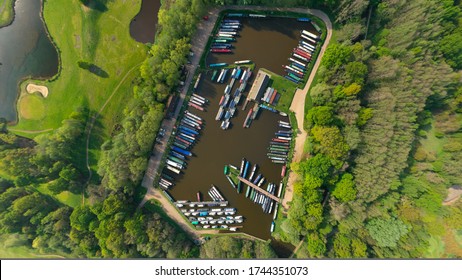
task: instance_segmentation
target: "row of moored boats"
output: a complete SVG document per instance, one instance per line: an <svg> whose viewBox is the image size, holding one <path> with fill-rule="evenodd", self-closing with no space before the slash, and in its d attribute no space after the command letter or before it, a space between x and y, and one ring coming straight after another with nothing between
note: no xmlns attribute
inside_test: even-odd
<svg viewBox="0 0 462 280"><path fill-rule="evenodd" d="M186 169L187 165L187 158L193 155L191 151L190 151L198 139L200 132L203 127L204 123L203 119L189 111L185 111L178 127L175 133L172 145L165 162L166 163L159 180L159 186L165 189L169 189L174 186L174 174L180 174L182 170Z"/></svg>
<svg viewBox="0 0 462 280"><path fill-rule="evenodd" d="M242 68L238 66L232 69L228 69L214 70L212 76L212 80L222 84L225 81L227 73L231 71L231 79L229 84L225 88L224 93L219 102L219 106L217 114L214 120L221 121L221 127L224 131L229 128L231 123L231 119L236 113L238 104L239 104L243 96L243 93L252 74L251 70L247 68ZM237 88L233 91L234 86L237 85ZM217 76L216 81L215 79L216 75ZM220 71L220 74L217 72Z"/></svg>
<svg viewBox="0 0 462 280"><path fill-rule="evenodd" d="M278 121L279 128L278 132L275 133L275 137L270 141L270 143L267 154L268 158L274 163L279 164L287 164L289 151L290 149L290 144L293 136L293 132L291 127L289 123L282 121Z"/></svg>
<svg viewBox="0 0 462 280"><path fill-rule="evenodd" d="M232 53L233 43L236 39L241 28L241 24L239 20L228 19L224 19L221 23L216 33L211 45L210 50L213 53Z"/></svg>
<svg viewBox="0 0 462 280"><path fill-rule="evenodd" d="M319 36L313 33L306 30L301 30L301 39L297 47L293 49L292 55L289 59L289 65L283 65L283 67L288 74L284 77L293 82L298 83L302 82L303 79L308 68L308 65L311 61L316 49L318 41L321 40Z"/></svg>

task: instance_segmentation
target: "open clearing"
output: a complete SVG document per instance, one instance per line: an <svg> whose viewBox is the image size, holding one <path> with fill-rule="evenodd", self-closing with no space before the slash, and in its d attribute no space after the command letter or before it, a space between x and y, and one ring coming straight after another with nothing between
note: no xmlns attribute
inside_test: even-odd
<svg viewBox="0 0 462 280"><path fill-rule="evenodd" d="M19 101L18 107L20 108L19 112L20 116L21 119L32 120L40 120L44 118L45 114L45 107L43 103L43 98L36 94L29 94L22 96Z"/></svg>
<svg viewBox="0 0 462 280"><path fill-rule="evenodd" d="M129 34L129 23L138 12L141 4L141 0L117 1L108 2L108 10L104 12L86 8L76 0L56 0L44 2L43 16L53 41L59 50L61 67L59 73L56 78L39 82L49 89L50 94L43 102L46 115L40 119L35 119L22 118L14 128L17 131L56 129L61 126L62 120L66 119L77 107L86 106L92 111L97 111L105 102L127 71L144 60L146 56L146 47L132 39ZM131 96L131 80L126 80L118 90L124 94L119 94L112 99L111 105L107 107L101 119L101 128L98 132L100 139L108 136L126 104L125 100ZM94 74L77 66L79 61L84 61L95 65L107 73L108 77ZM27 84L37 82L30 80L23 83ZM72 14L61 12L73 10ZM31 135L23 134L27 137Z"/></svg>

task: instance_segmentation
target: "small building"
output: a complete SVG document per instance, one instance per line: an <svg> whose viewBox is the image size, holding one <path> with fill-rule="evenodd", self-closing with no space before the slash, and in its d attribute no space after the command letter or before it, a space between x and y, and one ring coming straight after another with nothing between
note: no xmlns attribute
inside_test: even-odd
<svg viewBox="0 0 462 280"><path fill-rule="evenodd" d="M250 90L249 94L247 99L250 100L257 102L261 99L262 94L264 93L266 89L270 79L270 75L261 70L259 70Z"/></svg>

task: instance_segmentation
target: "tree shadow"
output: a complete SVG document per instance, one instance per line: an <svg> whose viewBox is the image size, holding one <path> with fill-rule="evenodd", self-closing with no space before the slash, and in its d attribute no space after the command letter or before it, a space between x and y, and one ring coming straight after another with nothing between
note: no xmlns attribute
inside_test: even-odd
<svg viewBox="0 0 462 280"><path fill-rule="evenodd" d="M87 70L92 73L102 78L108 78L109 76L109 74L104 70L98 66L92 63L87 62L83 61L79 61L78 64L79 67L83 69Z"/></svg>
<svg viewBox="0 0 462 280"><path fill-rule="evenodd" d="M102 122L102 116L97 113L97 112L92 110L90 115L95 117L95 118L89 139L89 143L88 147L89 151L88 156L88 162L90 166L97 166L98 162L98 154L91 151L100 151L101 147L104 142L105 134L104 124ZM100 180L99 176L94 168L92 171L92 178L91 182L95 182L96 184ZM93 121L90 117L90 122Z"/></svg>
<svg viewBox="0 0 462 280"><path fill-rule="evenodd" d="M109 0L81 0L82 4L86 6L88 8L99 11L100 12L105 12L108 10L107 6L107 2L108 4Z"/></svg>

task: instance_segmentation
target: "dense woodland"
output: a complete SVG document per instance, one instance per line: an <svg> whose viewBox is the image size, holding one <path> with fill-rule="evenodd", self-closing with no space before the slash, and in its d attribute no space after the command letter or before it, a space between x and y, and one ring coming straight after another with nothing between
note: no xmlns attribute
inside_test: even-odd
<svg viewBox="0 0 462 280"><path fill-rule="evenodd" d="M449 187L462 184L462 133L461 129L462 93L460 70L462 66L462 50L459 43L462 38L460 1L348 0L303 1L291 0L233 0L164 0L159 14L158 32L155 43L149 46L149 57L142 65L121 123L114 129L112 137L102 145L98 171L100 181L87 183L87 172L74 154L84 152L85 131L90 113L83 107L64 121L60 129L31 140L18 137L8 132L4 121L0 126L0 234L24 234L34 249L77 257L97 257L120 258L132 257L205 258L271 258L276 256L269 244L228 237L212 238L199 248L176 226L162 216L155 206L138 209L140 184L154 140L163 117L166 99L175 91L190 48L190 39L200 18L210 4L231 4L316 7L326 10L335 20L336 30L318 73L316 85L310 91L312 106L306 116L310 156L292 167L301 177L294 187L295 194L289 211L275 237L294 244L304 241L299 257L360 258L364 257L393 258L423 257L428 248L428 239L462 229L462 203L449 206L441 206ZM54 195L65 192L85 193L85 204L74 208L59 202ZM93 1L83 1L87 6Z"/></svg>
<svg viewBox="0 0 462 280"><path fill-rule="evenodd" d="M459 68L461 45L454 42L460 31L461 5L453 1L376 1L372 6L360 5L362 1L343 1L337 10L336 22L340 27L336 34L336 42L331 42L323 59L317 83L310 91L313 107L306 116L311 158L293 166L303 179L295 186L296 197L282 226L282 239L295 243L305 236L306 250L301 256L323 257L359 258L363 257L408 258L423 257L428 249L429 238L444 235L448 231L461 231L461 204L448 207L441 206L449 187L460 184L462 165L459 157L462 148L460 107L461 93ZM441 153L426 151L421 142L427 143L430 136L445 142ZM362 9L352 13L341 9ZM369 11L372 16L366 28Z"/></svg>

